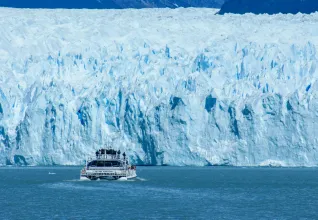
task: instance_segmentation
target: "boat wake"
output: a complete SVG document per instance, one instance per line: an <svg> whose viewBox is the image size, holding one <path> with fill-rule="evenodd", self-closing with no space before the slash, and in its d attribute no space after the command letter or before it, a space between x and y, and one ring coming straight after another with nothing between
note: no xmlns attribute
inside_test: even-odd
<svg viewBox="0 0 318 220"><path fill-rule="evenodd" d="M116 180L99 179L95 180L83 179L76 179L68 180L64 180L64 182L93 182L97 181L108 182L131 182L144 181L148 181L148 180L144 178L137 177L135 178L130 179L126 178L120 178Z"/></svg>
<svg viewBox="0 0 318 220"><path fill-rule="evenodd" d="M92 180L86 179L74 179L70 180L65 180L62 182L89 182Z"/></svg>
<svg viewBox="0 0 318 220"><path fill-rule="evenodd" d="M142 178L138 177L134 178L139 181L147 181L149 180Z"/></svg>
<svg viewBox="0 0 318 220"><path fill-rule="evenodd" d="M71 190L79 190L83 191L84 190L89 191L93 191L97 189L107 191L107 188L99 187L100 186L86 185L79 185L74 183L68 182L61 182L63 183L46 184L45 187L54 189Z"/></svg>

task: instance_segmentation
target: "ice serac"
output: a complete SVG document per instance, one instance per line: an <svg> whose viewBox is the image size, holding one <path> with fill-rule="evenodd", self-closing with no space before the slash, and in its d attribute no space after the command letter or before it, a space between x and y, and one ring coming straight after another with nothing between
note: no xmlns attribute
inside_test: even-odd
<svg viewBox="0 0 318 220"><path fill-rule="evenodd" d="M276 15L215 15L215 9L161 9L109 11L69 10L32 10L0 9L0 122L0 164L38 165L57 164L71 165L82 164L86 156L112 140L113 145L128 153L134 163L148 165L203 165L266 166L318 166L318 107L317 36L318 14Z"/></svg>

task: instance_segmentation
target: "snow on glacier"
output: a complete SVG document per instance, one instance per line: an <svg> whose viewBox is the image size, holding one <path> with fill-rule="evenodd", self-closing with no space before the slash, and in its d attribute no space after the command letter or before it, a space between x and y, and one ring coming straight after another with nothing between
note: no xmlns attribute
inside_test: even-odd
<svg viewBox="0 0 318 220"><path fill-rule="evenodd" d="M216 9L192 9L96 10L29 10L0 8L0 164L18 164L39 165L60 164L69 165L82 164L88 154L110 142L116 147L127 151L134 163L141 164L195 165L278 166L318 166L318 120L317 73L318 14L276 15L215 15Z"/></svg>

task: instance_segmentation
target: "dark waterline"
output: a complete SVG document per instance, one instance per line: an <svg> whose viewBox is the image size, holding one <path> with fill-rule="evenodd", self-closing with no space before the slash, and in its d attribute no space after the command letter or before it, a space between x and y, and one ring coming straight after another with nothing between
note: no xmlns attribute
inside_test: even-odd
<svg viewBox="0 0 318 220"><path fill-rule="evenodd" d="M318 168L245 168L223 167L138 167L138 178L133 181L78 181L81 167L1 167L0 172L0 193L1 219L143 219L318 219Z"/></svg>

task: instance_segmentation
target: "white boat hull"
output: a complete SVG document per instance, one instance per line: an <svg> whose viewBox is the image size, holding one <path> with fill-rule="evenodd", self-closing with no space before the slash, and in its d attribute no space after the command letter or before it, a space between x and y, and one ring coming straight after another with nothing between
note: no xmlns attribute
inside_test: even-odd
<svg viewBox="0 0 318 220"><path fill-rule="evenodd" d="M135 170L121 171L102 170L88 170L86 171L81 173L80 178L80 180L95 180L99 179L114 180L125 180L132 179L137 177L136 172Z"/></svg>

